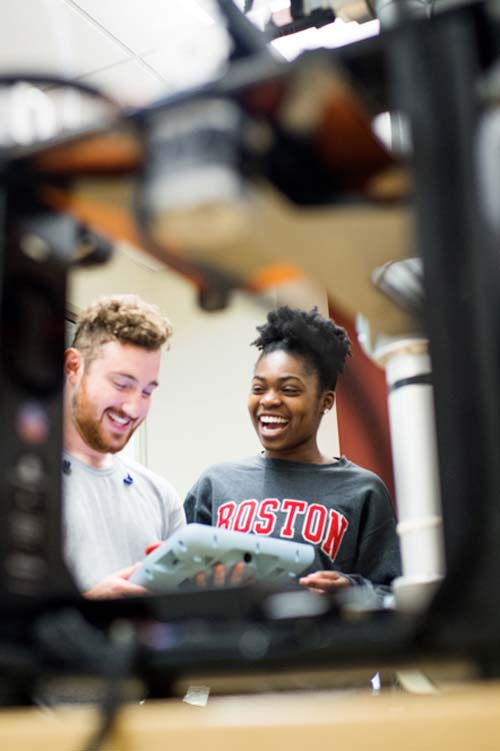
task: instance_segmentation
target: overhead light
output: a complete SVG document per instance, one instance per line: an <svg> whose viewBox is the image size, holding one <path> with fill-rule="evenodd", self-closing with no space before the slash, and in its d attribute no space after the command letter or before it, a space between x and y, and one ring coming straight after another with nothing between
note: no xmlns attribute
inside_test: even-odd
<svg viewBox="0 0 500 751"><path fill-rule="evenodd" d="M316 48L320 46L317 39L317 29L312 27L293 34L277 38L271 42L272 46L281 53L286 60L292 60L303 52L304 50Z"/></svg>
<svg viewBox="0 0 500 751"><path fill-rule="evenodd" d="M375 35L379 32L379 23L378 19L361 24L356 22L345 22L337 18L334 22L319 28L312 27L296 33L274 39L271 44L288 60L292 60L305 50L320 48L335 48Z"/></svg>
<svg viewBox="0 0 500 751"><path fill-rule="evenodd" d="M272 12L273 12L285 9L290 7L290 0L269 0L269 5Z"/></svg>
<svg viewBox="0 0 500 751"><path fill-rule="evenodd" d="M392 149L392 138L391 115L388 111L377 114L372 121L372 128L375 134L379 139L388 149Z"/></svg>
<svg viewBox="0 0 500 751"><path fill-rule="evenodd" d="M334 23L318 28L318 39L320 46L332 48L341 46L373 36L378 35L380 28L380 21L376 19L362 23L354 21L346 22L339 18L337 18Z"/></svg>

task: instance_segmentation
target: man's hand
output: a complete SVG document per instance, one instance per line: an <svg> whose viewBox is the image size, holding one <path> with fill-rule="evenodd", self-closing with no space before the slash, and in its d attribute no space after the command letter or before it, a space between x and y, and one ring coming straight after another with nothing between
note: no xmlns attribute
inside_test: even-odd
<svg viewBox="0 0 500 751"><path fill-rule="evenodd" d="M120 598L130 596L137 596L147 594L147 590L140 586L132 583L128 579L138 568L142 563L138 562L131 566L111 574L82 595L89 599L105 599Z"/></svg>
<svg viewBox="0 0 500 751"><path fill-rule="evenodd" d="M351 580L336 571L328 570L321 570L313 573L299 579L299 584L313 591L324 594L329 593L337 589L352 585Z"/></svg>

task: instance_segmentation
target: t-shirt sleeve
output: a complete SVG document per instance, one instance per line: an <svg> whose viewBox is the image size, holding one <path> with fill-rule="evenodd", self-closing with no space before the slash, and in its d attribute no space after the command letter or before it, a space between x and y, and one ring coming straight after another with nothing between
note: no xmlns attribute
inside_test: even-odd
<svg viewBox="0 0 500 751"><path fill-rule="evenodd" d="M356 573L369 580L375 585L390 585L393 579L401 574L401 562L399 544L396 528L396 518L389 494L383 482L378 478L366 499L359 541Z"/></svg>
<svg viewBox="0 0 500 751"><path fill-rule="evenodd" d="M178 495L172 486L167 484L163 493L165 510L164 519L165 519L163 539L165 539L173 534L178 529L186 525L186 518L183 505Z"/></svg>
<svg viewBox="0 0 500 751"><path fill-rule="evenodd" d="M199 523L208 525L212 525L212 500L211 485L207 478L201 477L195 484L188 493L184 502L184 509L186 517L188 523Z"/></svg>

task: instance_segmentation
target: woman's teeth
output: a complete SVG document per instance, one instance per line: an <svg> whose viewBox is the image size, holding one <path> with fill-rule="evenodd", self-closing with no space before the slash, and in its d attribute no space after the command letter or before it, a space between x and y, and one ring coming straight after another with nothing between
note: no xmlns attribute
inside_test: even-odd
<svg viewBox="0 0 500 751"><path fill-rule="evenodd" d="M262 424L285 424L289 421L288 420L284 418L276 416L261 416L259 419Z"/></svg>

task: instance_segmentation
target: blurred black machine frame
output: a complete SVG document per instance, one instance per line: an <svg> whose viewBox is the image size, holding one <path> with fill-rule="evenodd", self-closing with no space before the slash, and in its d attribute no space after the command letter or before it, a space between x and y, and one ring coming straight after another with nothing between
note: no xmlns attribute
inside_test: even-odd
<svg viewBox="0 0 500 751"><path fill-rule="evenodd" d="M323 614L285 619L274 618L269 593L259 588L207 593L182 593L140 601L92 603L73 595L61 558L60 505L61 406L67 252L75 238L75 228L65 216L55 217L58 238L66 231L66 249L58 253L53 235L47 256L27 252L25 225L48 220L24 192L22 176L4 161L2 189L2 224L0 341L2 348L0 410L5 439L0 452L1 504L0 591L4 616L0 628L2 664L5 669L17 659L17 675L25 676L25 693L30 681L53 663L50 651L39 650L39 623L70 607L104 630L117 618L182 626L171 644L139 647L135 668L157 696L169 691L167 677L215 670L220 672L387 662L421 657L472 657L487 675L500 675L500 610L497 599L500 576L500 388L500 351L499 260L479 206L474 148L478 119L477 80L498 59L498 22L485 3L471 3L438 14L431 20L409 21L377 37L329 53L379 102L383 94L387 108L407 113L413 138L417 246L425 267L426 321L432 357L448 575L427 613L417 618L379 610L354 621L333 598ZM44 579L11 577L13 491L19 461L27 452L36 456L30 490L39 494L40 525L47 535L41 539ZM212 91L237 99L267 67L260 59L253 72L251 59L235 61L223 81L203 87L202 94ZM25 402L36 402L48 413L51 428L47 440L37 445L24 443L18 431L19 411ZM192 91L130 115L147 126L148 117L199 95ZM241 636L250 626L264 633L261 652L250 655L241 650ZM217 638L216 622L226 624L225 642ZM40 327L33 334L34 315Z"/></svg>

